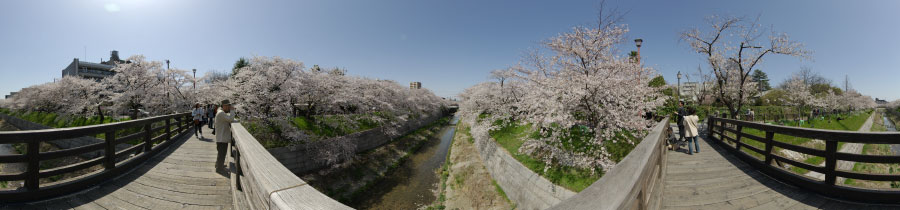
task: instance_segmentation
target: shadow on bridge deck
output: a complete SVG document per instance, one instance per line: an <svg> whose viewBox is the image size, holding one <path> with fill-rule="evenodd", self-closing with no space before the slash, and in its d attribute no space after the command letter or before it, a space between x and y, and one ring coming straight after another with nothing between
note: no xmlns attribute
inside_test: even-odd
<svg viewBox="0 0 900 210"><path fill-rule="evenodd" d="M199 139L192 135L187 134L179 138L165 150L131 171L111 180L74 194L42 201L1 206L0 209L233 209L231 192L230 179L214 172L214 165L216 154L216 144L210 139L214 138L209 129L204 129L203 140Z"/></svg>
<svg viewBox="0 0 900 210"><path fill-rule="evenodd" d="M687 147L677 151L668 151L667 156L667 166L664 184L662 209L900 209L900 206L868 204L843 201L830 198L777 181L758 171L715 143L704 137L707 132L703 131L699 143L701 153L687 154Z"/></svg>

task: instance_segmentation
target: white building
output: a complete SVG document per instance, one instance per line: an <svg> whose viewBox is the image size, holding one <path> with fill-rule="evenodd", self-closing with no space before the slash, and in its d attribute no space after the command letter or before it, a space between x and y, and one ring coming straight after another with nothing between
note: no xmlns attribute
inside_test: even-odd
<svg viewBox="0 0 900 210"><path fill-rule="evenodd" d="M118 51L112 50L109 61L101 61L100 63L96 63L83 61L79 61L79 58L74 58L72 62L66 68L62 70L62 76L78 76L91 79L99 80L104 78L109 77L116 73L111 70L118 63L125 62L120 60L118 55Z"/></svg>

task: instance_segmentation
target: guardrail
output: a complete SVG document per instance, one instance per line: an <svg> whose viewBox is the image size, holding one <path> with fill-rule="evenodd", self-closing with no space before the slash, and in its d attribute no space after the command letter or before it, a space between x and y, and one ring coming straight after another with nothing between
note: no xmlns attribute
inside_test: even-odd
<svg viewBox="0 0 900 210"><path fill-rule="evenodd" d="M240 123L232 123L232 130L233 142L230 147L236 171L233 176L236 192L244 195L248 205L252 209L352 209L319 192L295 175L270 154Z"/></svg>
<svg viewBox="0 0 900 210"><path fill-rule="evenodd" d="M662 202L662 190L666 164L666 143L667 132L670 128L668 116L655 125L652 129L636 147L621 161L611 170L590 186L572 197L550 208L552 209L657 209Z"/></svg>
<svg viewBox="0 0 900 210"><path fill-rule="evenodd" d="M68 128L4 132L0 132L0 144L7 144L26 143L26 153L14 155L0 155L0 163L27 163L27 168L25 172L14 174L0 174L0 181L13 181L24 180L24 188L14 190L0 191L0 201L7 202L16 202L37 200L66 194L81 190L126 172L166 148L176 138L189 130L190 113L183 113L98 125ZM47 141L97 135L104 134L105 142L72 148L47 152L40 152L40 144ZM103 155L96 158L50 169L40 169L40 162L97 151L102 149ZM41 184L40 179L74 172L103 164L103 169L80 176L56 182ZM122 150L116 151L115 146L122 143L139 141L141 142ZM163 124L158 127L153 127L154 124ZM156 136L152 134L161 134Z"/></svg>
<svg viewBox="0 0 900 210"><path fill-rule="evenodd" d="M857 132L815 129L781 126L718 118L709 118L708 123L709 136L728 150L744 161L772 177L825 195L859 201L885 203L900 203L900 191L894 190L879 190L858 188L836 185L836 177L840 177L864 180L885 181L900 181L900 175L894 174L875 174L856 172L836 169L837 160L872 163L887 163L891 164L900 163L900 156L887 156L854 154L838 152L838 142L873 144L900 144L900 132ZM825 158L825 167L813 165L780 156L774 153L774 147ZM825 150L821 150L782 142L773 139L775 134L779 134L825 141ZM773 165L773 161L778 161L811 171L821 173L825 175L824 181L813 179L794 173ZM765 136L756 136L742 132L746 128L751 128L765 132ZM743 142L747 139L763 143L765 148L758 148ZM763 161L740 149L746 149L764 156ZM734 145L727 144L726 140Z"/></svg>

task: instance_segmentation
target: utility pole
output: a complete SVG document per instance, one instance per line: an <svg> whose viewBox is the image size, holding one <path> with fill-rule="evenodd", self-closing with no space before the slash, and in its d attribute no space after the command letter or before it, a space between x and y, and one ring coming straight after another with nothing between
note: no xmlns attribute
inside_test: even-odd
<svg viewBox="0 0 900 210"><path fill-rule="evenodd" d="M845 82L844 80L845 85L844 83L845 88L844 92L848 91L849 89L849 76L847 75L845 75Z"/></svg>

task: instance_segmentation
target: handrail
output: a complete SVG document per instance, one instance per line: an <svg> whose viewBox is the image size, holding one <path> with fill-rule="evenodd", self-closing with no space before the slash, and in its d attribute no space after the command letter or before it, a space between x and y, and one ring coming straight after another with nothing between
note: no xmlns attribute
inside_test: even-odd
<svg viewBox="0 0 900 210"><path fill-rule="evenodd" d="M0 163L10 163L27 162L25 173L0 175L0 181L9 181L24 180L25 187L16 190L0 191L0 201L7 202L19 202L37 200L63 195L81 190L124 173L158 153L172 143L174 139L188 132L190 113L174 114L106 124L66 128L0 132L0 143L4 144L15 143L23 143L27 145L25 154L0 156ZM105 138L100 143L84 145L78 147L48 152L40 152L39 147L42 142L96 135L101 133L105 134ZM57 158L91 153L102 150L104 156L50 169L40 169L40 161ZM105 169L73 178L52 183L41 185L40 178L69 173L89 168L96 165L103 165ZM141 139L142 142L124 150L116 151L116 145L131 139ZM117 138L117 131L140 127L140 131ZM153 138L154 131L165 128L165 133ZM165 122L164 127L152 128L153 123ZM176 123L170 123L174 119Z"/></svg>
<svg viewBox="0 0 900 210"><path fill-rule="evenodd" d="M803 128L773 125L729 119L710 117L708 121L708 136L745 162L774 178L829 196L858 201L882 203L900 203L900 191L894 190L885 190L865 189L836 185L837 177L879 181L900 181L900 175L862 173L836 169L837 160L873 163L900 163L900 156L883 156L852 154L838 152L838 142L878 144L900 144L900 132L856 132ZM788 135L805 138L818 139L825 141L825 150L803 147L774 140L774 134ZM783 157L775 153L774 147L778 147L807 155L825 157L825 167L809 164ZM794 173L773 165L774 160L797 167L825 174L825 179L821 181ZM752 128L765 132L765 137L760 137L745 133L743 128ZM757 148L745 143L746 139L762 143L765 148ZM742 150L744 148L749 149L764 156L763 161ZM726 142L734 143L734 147Z"/></svg>
<svg viewBox="0 0 900 210"><path fill-rule="evenodd" d="M654 204L658 205L662 203L661 195L666 165L666 147L665 140L669 126L669 118L667 117L656 124L652 129L634 149L610 171L587 188L574 196L550 208L553 209L651 209Z"/></svg>
<svg viewBox="0 0 900 210"><path fill-rule="evenodd" d="M231 151L236 168L234 178L235 189L242 193L251 209L353 209L338 202L319 192L295 175L276 159L239 123L233 123L231 129L233 140L231 147Z"/></svg>

